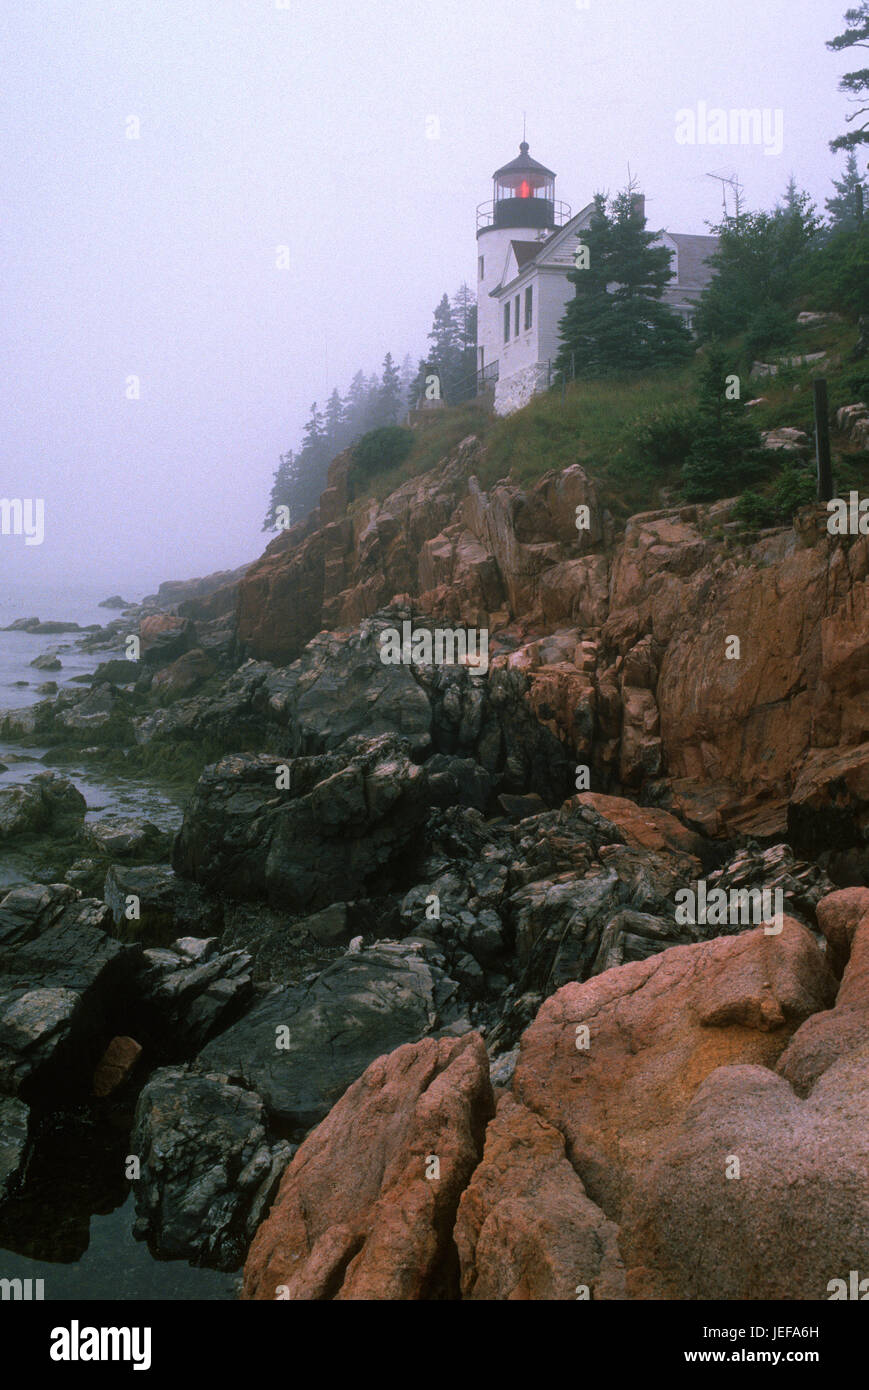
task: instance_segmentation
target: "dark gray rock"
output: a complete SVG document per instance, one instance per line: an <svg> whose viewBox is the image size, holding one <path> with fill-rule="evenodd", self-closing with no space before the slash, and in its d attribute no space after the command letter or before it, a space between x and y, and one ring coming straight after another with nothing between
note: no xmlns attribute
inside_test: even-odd
<svg viewBox="0 0 869 1390"><path fill-rule="evenodd" d="M138 985L136 1028L155 1055L167 1058L202 1047L218 1030L234 1022L254 996L250 969L251 957L241 950L219 951L215 938L184 937L175 941L171 948L152 948L144 951L142 972Z"/></svg>
<svg viewBox="0 0 869 1390"><path fill-rule="evenodd" d="M375 1057L453 1024L460 1015L456 984L437 963L437 951L421 942L385 943L345 956L304 985L275 990L260 1001L240 1021L209 1043L199 1055L200 1065L258 1091L270 1112L298 1139L325 1116L334 1103Z"/></svg>
<svg viewBox="0 0 869 1390"><path fill-rule="evenodd" d="M331 946L349 942L350 936L347 907L346 903L335 903L321 911L304 919L300 925L320 943L327 946Z"/></svg>
<svg viewBox="0 0 869 1390"><path fill-rule="evenodd" d="M27 833L43 833L49 830L68 834L83 823L86 807L85 798L70 780L52 771L36 774L27 784L0 787L0 841Z"/></svg>
<svg viewBox="0 0 869 1390"><path fill-rule="evenodd" d="M694 939L689 932L678 927L673 918L666 919L628 909L624 909L615 914L606 925L602 934L596 958L590 973L596 975L627 962L645 959L673 945L690 943Z"/></svg>
<svg viewBox="0 0 869 1390"><path fill-rule="evenodd" d="M126 658L116 658L99 664L92 676L88 678L93 685L105 683L122 687L135 683L140 676L140 663Z"/></svg>
<svg viewBox="0 0 869 1390"><path fill-rule="evenodd" d="M220 900L209 896L196 884L178 877L169 864L145 865L140 866L112 864L106 874L103 895L112 915L112 934L125 941L139 940L150 945L168 944L180 935L201 935L219 931L222 919Z"/></svg>
<svg viewBox="0 0 869 1390"><path fill-rule="evenodd" d="M305 913L364 894L376 874L379 888L385 875L412 845L425 818L425 782L420 768L408 758L405 744L389 735L369 740L350 740L340 754L286 760L268 755L228 757L205 770L187 808L172 856L176 872L238 899L264 899L276 907ZM289 767L289 788L278 789L281 767Z"/></svg>
<svg viewBox="0 0 869 1390"><path fill-rule="evenodd" d="M14 1191L24 1164L27 1147L29 1110L18 1098L8 1097L0 1097L0 1202Z"/></svg>
<svg viewBox="0 0 869 1390"><path fill-rule="evenodd" d="M102 729L116 716L123 714L125 707L117 690L106 682L94 685L69 708L60 708L55 715L55 724L57 728L69 733L90 735L95 731Z"/></svg>
<svg viewBox="0 0 869 1390"><path fill-rule="evenodd" d="M112 859L161 859L166 857L171 849L173 834L147 821L119 816L107 816L89 824L86 830L87 841L96 851Z"/></svg>
<svg viewBox="0 0 869 1390"><path fill-rule="evenodd" d="M125 1031L123 1025L132 1007L142 948L123 945L105 934L111 916L104 902L83 898L68 885L53 885L47 891L17 890L0 901L0 1093L18 1094L28 1103L35 1095L71 1096L88 1086L95 1066L110 1038Z"/></svg>
<svg viewBox="0 0 869 1390"><path fill-rule="evenodd" d="M139 1096L129 1150L141 1159L141 1178L134 1184L137 1218L133 1233L148 1240L153 1252L164 1258L186 1258L228 1271L239 1267L260 1221L266 1213L295 1148L284 1141L270 1142L266 1132L264 1107L259 1097L214 1075L203 1074L175 1066L156 1072Z"/></svg>

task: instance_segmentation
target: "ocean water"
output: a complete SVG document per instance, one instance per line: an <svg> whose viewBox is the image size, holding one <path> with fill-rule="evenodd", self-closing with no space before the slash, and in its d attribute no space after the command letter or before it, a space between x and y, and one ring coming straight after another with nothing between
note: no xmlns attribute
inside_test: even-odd
<svg viewBox="0 0 869 1390"><path fill-rule="evenodd" d="M81 690L81 685L71 680L75 676L92 672L101 661L124 654L121 642L116 652L81 653L75 645L76 633L45 635L0 631L0 711L27 707L47 697L37 690L46 681ZM139 779L104 775L87 764L70 763L56 769L71 779L86 799L88 823L112 814L148 819L162 828L178 828L183 807L173 794ZM89 588L73 585L58 585L50 589L0 588L0 629L21 617L38 617L43 621L77 622L82 628L95 623L104 625L121 615L119 610L99 608L100 600L116 592L132 602L140 601L143 594L110 587ZM0 786L23 783L45 769L43 747L0 741L0 764L6 764L7 771L0 771ZM25 878L27 865L12 845L0 847L0 890ZM50 651L57 654L63 666L56 672L36 669L29 664L37 657Z"/></svg>

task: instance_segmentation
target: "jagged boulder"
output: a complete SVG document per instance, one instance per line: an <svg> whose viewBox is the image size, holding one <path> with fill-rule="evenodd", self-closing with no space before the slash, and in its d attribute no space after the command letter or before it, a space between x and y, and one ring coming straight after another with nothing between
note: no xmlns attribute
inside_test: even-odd
<svg viewBox="0 0 869 1390"><path fill-rule="evenodd" d="M163 1258L186 1258L228 1271L238 1267L294 1149L286 1141L268 1142L263 1103L254 1093L226 1083L220 1076L200 1075L181 1067L169 1067L156 1072L139 1095L129 1149L141 1162L141 1175L134 1185L137 1215L133 1234L147 1239L154 1253Z"/></svg>
<svg viewBox="0 0 869 1390"><path fill-rule="evenodd" d="M486 1050L478 1034L455 1039L428 1039L401 1047L373 1062L300 1148L286 1172L272 1211L257 1233L246 1262L243 1298L414 1300L457 1296L458 1274L451 1235L459 1198L482 1154L484 1129L494 1110Z"/></svg>
<svg viewBox="0 0 869 1390"><path fill-rule="evenodd" d="M574 1301L578 1296L595 1299L624 1298L624 1272L618 1248L618 1229L586 1195L583 1184L568 1159L561 1133L506 1094L500 1101L495 1119L487 1127L484 1154L460 1200L454 1236L460 1259L462 1298L469 1300L519 1300Z"/></svg>
<svg viewBox="0 0 869 1390"><path fill-rule="evenodd" d="M420 943L381 943L367 950L346 954L305 984L277 989L263 997L243 1018L208 1044L200 1054L200 1064L256 1091L264 1098L268 1111L297 1139L325 1116L332 1105L375 1057L443 1028L462 1027L457 984L446 975L437 951Z"/></svg>
<svg viewBox="0 0 869 1390"><path fill-rule="evenodd" d="M0 841L24 834L41 833L52 830L58 833L69 834L82 826L87 807L84 797L70 780L54 772L49 771L37 774L27 784L0 787Z"/></svg>
<svg viewBox="0 0 869 1390"><path fill-rule="evenodd" d="M373 875L388 876L391 867L412 843L426 812L423 771L407 757L406 745L390 736L348 741L341 753L287 760L267 755L228 757L205 770L190 801L174 847L173 864L178 873L234 897L267 899L272 905L310 912L335 901L363 895Z"/></svg>
<svg viewBox="0 0 869 1390"><path fill-rule="evenodd" d="M35 1095L74 1095L78 1089L87 1092L95 1066L109 1038L122 1031L121 1022L132 1007L142 948L113 940L106 931L111 919L108 907L98 900L86 899L68 885L31 886L8 893L0 903L0 1092L18 1095L28 1103Z"/></svg>

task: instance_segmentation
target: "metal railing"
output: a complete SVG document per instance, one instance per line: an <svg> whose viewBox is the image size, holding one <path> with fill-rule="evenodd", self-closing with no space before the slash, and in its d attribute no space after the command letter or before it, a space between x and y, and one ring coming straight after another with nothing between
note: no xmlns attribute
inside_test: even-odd
<svg viewBox="0 0 869 1390"><path fill-rule="evenodd" d="M479 204L476 211L477 219L477 229L478 233L482 228L493 226L495 222L494 200ZM555 228L559 228L566 224L571 218L572 214L570 205L557 199L552 203ZM523 228L523 230L531 230L531 228Z"/></svg>

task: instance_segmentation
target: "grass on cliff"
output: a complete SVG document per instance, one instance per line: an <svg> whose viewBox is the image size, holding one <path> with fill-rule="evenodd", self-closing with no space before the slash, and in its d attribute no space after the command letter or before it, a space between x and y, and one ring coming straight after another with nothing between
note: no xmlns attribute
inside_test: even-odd
<svg viewBox="0 0 869 1390"><path fill-rule="evenodd" d="M365 488L365 496L382 500L402 484L435 468L469 433L479 436L486 449L479 471L481 485L488 489L501 478L527 488L548 471L580 463L596 481L603 501L617 519L677 502L683 494L681 434L696 402L696 360L681 367L633 376L572 383L536 395L525 408L506 417L496 417L482 399L432 411L414 430L415 440L409 456L397 467L376 475ZM848 362L858 334L849 322L828 322L796 327L786 356L826 352L831 361L796 367L780 366L777 376L749 381L750 360L743 339L727 345L742 381L743 399L763 397L762 403L752 408L752 419L760 432L789 425L813 435L812 379L822 371L827 380L831 414L843 405L866 399L869 392L869 362ZM836 487L869 489L869 457L832 429ZM755 486L772 519L776 497L789 496L781 456L771 454L763 476ZM720 497L733 496L732 478L721 478Z"/></svg>

